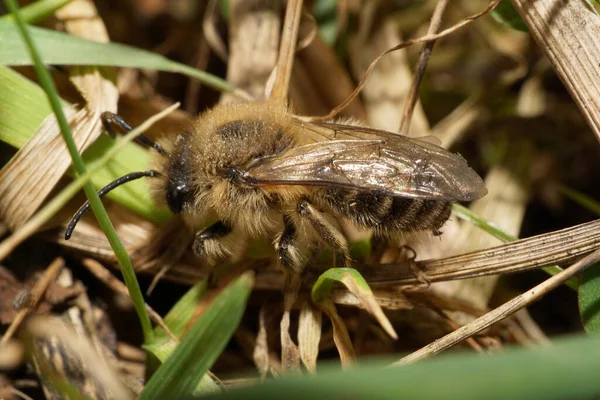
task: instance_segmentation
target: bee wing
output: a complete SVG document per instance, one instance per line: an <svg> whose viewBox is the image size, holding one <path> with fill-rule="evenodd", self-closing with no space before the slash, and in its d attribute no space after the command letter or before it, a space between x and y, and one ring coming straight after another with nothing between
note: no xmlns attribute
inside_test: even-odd
<svg viewBox="0 0 600 400"><path fill-rule="evenodd" d="M279 155L262 158L249 165L243 176L257 186L289 184L312 186L331 186L367 190L374 190L393 196L446 200L471 201L488 193L480 177L471 169L460 155L451 153L430 142L372 129L331 123L311 124L298 121L299 135L307 135L308 144L295 147Z"/></svg>

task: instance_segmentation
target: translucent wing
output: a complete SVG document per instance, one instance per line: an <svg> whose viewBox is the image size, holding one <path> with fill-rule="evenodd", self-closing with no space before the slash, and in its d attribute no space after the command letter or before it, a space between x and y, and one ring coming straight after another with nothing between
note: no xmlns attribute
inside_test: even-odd
<svg viewBox="0 0 600 400"><path fill-rule="evenodd" d="M410 138L383 131L360 127L332 123L314 124L297 121L299 138L306 143L295 147L281 154L259 159L247 166L244 176L248 181L258 186L289 184L313 186L331 186L376 191L393 196L447 200L468 201L481 197L488 192L480 177L471 169L460 155L451 153L428 141Z"/></svg>

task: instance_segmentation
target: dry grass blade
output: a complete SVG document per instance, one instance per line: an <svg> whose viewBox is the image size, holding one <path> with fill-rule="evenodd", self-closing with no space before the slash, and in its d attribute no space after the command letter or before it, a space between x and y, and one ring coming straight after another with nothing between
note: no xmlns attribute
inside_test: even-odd
<svg viewBox="0 0 600 400"><path fill-rule="evenodd" d="M419 38L406 41L392 48L387 50L381 54L374 60L372 62L352 94L343 102L332 110L329 114L321 117L303 117L304 120L313 122L318 121L325 121L333 118L353 100L363 88L370 74L380 59L391 52L399 50L415 44L439 40L440 39L455 32L473 21L490 12L499 4L501 0L493 0L485 10L464 19L460 22L449 28L448 28L437 34L424 36Z"/></svg>
<svg viewBox="0 0 600 400"><path fill-rule="evenodd" d="M287 5L277 63L274 69L273 85L268 96L276 101L286 103L291 79L294 58L295 56L303 4L303 0L288 0ZM300 353L298 347L293 341L289 333L290 323L290 311L296 299L300 284L297 278L290 276L286 283L284 290L284 312L280 323L281 353L281 363L284 371L293 372L300 372ZM266 91L269 92L268 86Z"/></svg>
<svg viewBox="0 0 600 400"><path fill-rule="evenodd" d="M88 258L83 260L82 261L83 265L98 279L114 291L126 297L130 297L129 291L123 282L118 279L113 275L100 263L93 259ZM160 326L169 337L176 342L180 341L170 330L166 325L159 314L146 303L146 308L153 322Z"/></svg>
<svg viewBox="0 0 600 400"><path fill-rule="evenodd" d="M439 122L430 130L430 134L440 139L444 148L448 149L464 134L473 123L481 117L484 112L483 107L480 106L477 101L478 97L470 97L453 110L452 112Z"/></svg>
<svg viewBox="0 0 600 400"><path fill-rule="evenodd" d="M71 163L70 158L63 140L59 132L56 119L52 113L44 121L30 139L0 171L0 217L12 230L19 229L36 210L57 181L64 173ZM72 107L64 109L66 117L71 121L80 121L87 112L83 111L76 112ZM74 135L79 147L89 144L81 135ZM44 161L52 163L45 166L38 164Z"/></svg>
<svg viewBox="0 0 600 400"><path fill-rule="evenodd" d="M2 170L0 174L0 215L13 230L23 225L39 207L71 164L71 159L61 136L55 117L50 115L28 142ZM77 112L69 110L67 117L72 126L74 139L80 152L91 144L102 133L102 127L97 116L104 111L116 111L118 96L115 80L115 69L110 67L99 68L93 67L73 67L70 72L70 79L86 101L85 107ZM64 20L65 28L73 35L101 42L109 42L108 35L103 23L98 17L94 4L89 0L75 0L57 11L57 17Z"/></svg>
<svg viewBox="0 0 600 400"><path fill-rule="evenodd" d="M334 304L331 300L325 300L316 305L330 318L333 328L333 337L335 345L338 350L342 367L348 367L355 363L356 359L355 351L347 329L342 318L339 315Z"/></svg>
<svg viewBox="0 0 600 400"><path fill-rule="evenodd" d="M529 197L527 179L530 169L532 157L532 147L518 141L509 148L506 159L500 164L493 167L486 177L485 182L488 193L484 198L477 200L470 206L470 210L487 221L491 221L504 232L518 237ZM470 301L475 307L486 308L500 277L496 275L444 283L442 291L447 294ZM472 251L489 248L500 243L500 240L490 235L482 235L479 229L472 224L463 223L457 235L453 235L453 240L452 254L460 254Z"/></svg>
<svg viewBox="0 0 600 400"><path fill-rule="evenodd" d="M39 229L62 208L65 203L76 194L76 193L92 175L112 157L127 143L132 140L137 135L144 131L155 122L178 107L178 103L150 118L145 122L130 132L122 139L102 157L93 164L87 174L78 178L69 185L60 193L51 200L20 228L7 238L0 243L0 261L8 256L15 248Z"/></svg>
<svg viewBox="0 0 600 400"><path fill-rule="evenodd" d="M565 84L599 140L600 140L600 82L598 78L600 71L600 18L593 5L586 1L544 0L533 1L529 0L511 0L529 27L531 33L549 59L557 73Z"/></svg>
<svg viewBox="0 0 600 400"><path fill-rule="evenodd" d="M477 319L465 325L460 328L396 362L395 365L414 362L431 355L436 354L477 333L512 314L539 299L552 290L561 285L567 280L581 273L590 266L600 261L600 249L596 251L564 270L524 293L516 297L499 307Z"/></svg>
<svg viewBox="0 0 600 400"><path fill-rule="evenodd" d="M403 310L412 309L414 306L412 302L408 300L404 293L399 288L393 287L389 289L384 289L374 290L372 296L373 294L374 299L379 306L388 310ZM348 306L361 307L361 300L346 289L339 288L341 289L334 289L332 293L332 299L335 304L348 305Z"/></svg>
<svg viewBox="0 0 600 400"><path fill-rule="evenodd" d="M508 243L495 247L466 254L431 260L418 261L417 265L430 278L432 282L456 279L462 279L495 274L512 273L529 270L551 265L564 265L572 261L600 248L600 219L573 227ZM419 283L407 265L387 264L374 268L370 267L360 270L364 277L371 285L388 284L412 284Z"/></svg>
<svg viewBox="0 0 600 400"><path fill-rule="evenodd" d="M301 360L309 372L314 373L316 372L316 364L319 351L319 343L321 338L322 328L322 313L313 307L306 301L302 306L299 317L298 336L298 343Z"/></svg>
<svg viewBox="0 0 600 400"><path fill-rule="evenodd" d="M24 349L21 343L17 340L9 340L5 343L0 343L0 370L7 371L13 370L19 367L23 363L24 357Z"/></svg>
<svg viewBox="0 0 600 400"><path fill-rule="evenodd" d="M600 219L569 228L504 244L491 248L465 254L416 262L419 269L425 273L432 282L471 278L481 276L513 273L536 269L552 265L563 266L595 250L600 248ZM402 285L414 285L420 283L409 266L405 264L380 264L358 267L359 271L375 292L379 289ZM284 278L279 270L258 269L255 284L256 288L264 290L280 290ZM319 278L317 274L307 277L307 284L311 285ZM348 300L341 300L342 305Z"/></svg>
<svg viewBox="0 0 600 400"><path fill-rule="evenodd" d="M284 310L280 325L280 336L282 349L281 352L281 363L284 372L300 372L300 354L297 346L293 341L289 332L290 324L290 310Z"/></svg>
<svg viewBox="0 0 600 400"><path fill-rule="evenodd" d="M391 131L396 131L400 123L400 110L405 101L410 85L412 72L408 60L406 51L397 51L382 59L374 68L363 90L363 96L366 113L365 119L370 127ZM360 29L354 40L350 44L349 50L354 74L357 78L361 78L374 58L402 40L398 23L393 17L385 18L379 25L374 18L378 14L376 8L381 5L377 2L372 2L360 11ZM420 102L416 103L414 123L410 132L421 135L429 130L429 123ZM330 109L342 102L345 98L340 98ZM349 96L354 88L353 86L345 96ZM352 102L344 112L350 111Z"/></svg>
<svg viewBox="0 0 600 400"><path fill-rule="evenodd" d="M266 83L270 74L274 67L277 59L280 30L281 24L279 16L279 11L281 7L281 2L277 0L231 0L229 4L230 21L229 26L229 60L227 72L227 81L239 88L243 89L256 99L264 98ZM226 92L221 98L221 103L236 102L241 99Z"/></svg>
<svg viewBox="0 0 600 400"><path fill-rule="evenodd" d="M424 75L435 41L431 41L424 44L424 45L416 65L414 77L409 90L404 104L404 108L400 125L398 132L406 136L408 133L414 109L418 99L418 91ZM439 0L434 11L427 34L430 35L435 34L440 28L444 12L450 0Z"/></svg>
<svg viewBox="0 0 600 400"><path fill-rule="evenodd" d="M63 258L57 258L52 262L44 272L42 276L28 294L27 292L28 300L21 308L4 334L0 342L0 346L5 345L19 327L22 322L30 311L36 308L40 300L47 290L51 283L55 281L65 264Z"/></svg>
<svg viewBox="0 0 600 400"><path fill-rule="evenodd" d="M259 327L255 342L255 346L253 352L253 360L261 376L265 377L270 367L270 359L267 335L267 328L266 319L267 305L264 303L259 312L258 321L259 319Z"/></svg>
<svg viewBox="0 0 600 400"><path fill-rule="evenodd" d="M355 280L349 277L345 277L342 281L349 291L359 299L362 307L375 317L375 318L390 337L397 339L398 336L389 320L376 300L371 290L365 290L365 288L359 286Z"/></svg>
<svg viewBox="0 0 600 400"><path fill-rule="evenodd" d="M303 0L288 0L287 5L277 63L275 69L275 78L270 96L270 98L280 101L285 101L288 94L290 80L293 66L293 62L296 51L296 47L301 16Z"/></svg>
<svg viewBox="0 0 600 400"><path fill-rule="evenodd" d="M219 14L219 0L208 0L203 19L202 27L205 39L211 48L223 61L227 61L228 57L227 49L218 32L217 25L217 21Z"/></svg>
<svg viewBox="0 0 600 400"><path fill-rule="evenodd" d="M354 87L347 70L333 49L324 42L321 36L317 35L308 47L297 53L293 70L290 92L291 101L298 113L311 114L315 113L320 114L325 113L345 99L352 91ZM343 116L364 119L365 112L358 97L344 110Z"/></svg>
<svg viewBox="0 0 600 400"><path fill-rule="evenodd" d="M290 324L290 313L297 298L300 287L300 277L289 274L284 287L284 309L280 324L281 356L281 362L283 370L289 372L300 372L300 356L298 347L293 341L289 332Z"/></svg>

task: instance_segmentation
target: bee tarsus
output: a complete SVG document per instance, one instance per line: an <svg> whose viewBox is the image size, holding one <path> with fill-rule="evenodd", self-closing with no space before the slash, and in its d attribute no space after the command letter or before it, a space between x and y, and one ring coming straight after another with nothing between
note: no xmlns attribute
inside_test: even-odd
<svg viewBox="0 0 600 400"><path fill-rule="evenodd" d="M228 252L220 244L220 240L232 232L232 227L228 224L222 221L218 221L196 234L192 247L193 251L198 258L216 259L221 257Z"/></svg>

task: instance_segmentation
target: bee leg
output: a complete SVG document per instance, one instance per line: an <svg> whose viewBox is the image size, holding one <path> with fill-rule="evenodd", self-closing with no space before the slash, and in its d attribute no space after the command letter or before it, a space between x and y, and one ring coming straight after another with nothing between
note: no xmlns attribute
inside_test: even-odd
<svg viewBox="0 0 600 400"><path fill-rule="evenodd" d="M412 272L415 276L418 281L428 287L431 285L431 280L427 273L420 269L415 260L417 256L416 251L411 247L407 245L403 245L402 248L403 249L411 253L411 254L406 256L409 266Z"/></svg>
<svg viewBox="0 0 600 400"><path fill-rule="evenodd" d="M297 211L299 216L308 222L313 229L320 235L321 239L335 251L339 252L342 255L344 264L348 268L351 264L351 259L348 250L348 243L339 226L336 220L330 218L325 214L316 209L312 204L305 200L301 200L297 205Z"/></svg>
<svg viewBox="0 0 600 400"><path fill-rule="evenodd" d="M124 132L129 132L133 129L131 125L121 116L117 114L110 112L103 112L101 115L101 121L104 127L107 132L112 138L116 138L116 133L113 128L113 124L117 126ZM134 139L139 143L150 148L152 148L162 155L166 154L165 150L159 145L151 140L146 136L142 134L139 135Z"/></svg>
<svg viewBox="0 0 600 400"><path fill-rule="evenodd" d="M306 259L302 253L298 244L298 234L296 225L289 214L284 214L283 218L284 226L283 230L276 238L274 244L279 262L285 270L290 270L299 275L302 271L306 262Z"/></svg>
<svg viewBox="0 0 600 400"><path fill-rule="evenodd" d="M192 248L195 255L199 258L208 260L209 262L213 262L217 260L233 254L232 249L227 246L228 242L229 241L221 240L232 232L232 227L222 221L218 221L196 234Z"/></svg>

